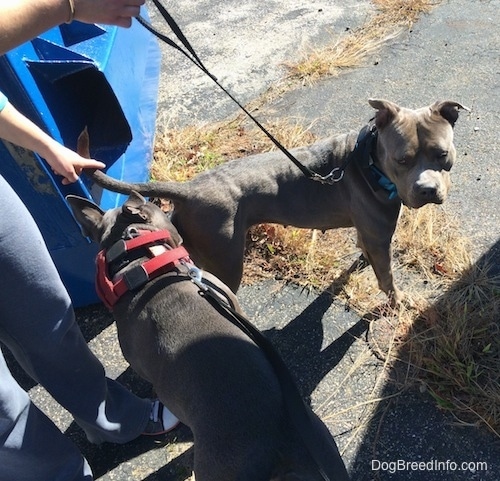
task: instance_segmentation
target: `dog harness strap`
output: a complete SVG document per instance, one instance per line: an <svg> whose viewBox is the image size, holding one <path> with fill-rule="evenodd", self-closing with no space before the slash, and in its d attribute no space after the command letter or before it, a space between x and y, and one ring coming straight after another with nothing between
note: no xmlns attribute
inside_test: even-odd
<svg viewBox="0 0 500 481"><path fill-rule="evenodd" d="M126 292L139 288L152 279L174 269L182 261L190 262L189 255L183 246L167 250L159 254L149 250L150 258L139 265L126 271L117 281L113 282L109 273L109 264L129 252L141 247L153 246L162 241L167 241L171 239L170 233L166 230L156 231L138 230L138 236L131 239L118 241L107 250L101 250L96 257L96 292L107 308L111 309Z"/></svg>
<svg viewBox="0 0 500 481"><path fill-rule="evenodd" d="M138 236L127 240L119 240L106 251L106 259L108 263L111 263L126 253L139 247L161 241L167 241L171 239L170 233L165 230L154 231L138 230Z"/></svg>
<svg viewBox="0 0 500 481"><path fill-rule="evenodd" d="M185 248L181 246L175 249L167 251L160 255L152 258L125 273L113 286L113 291L117 296L118 299L127 292L141 287L150 280L155 278L164 273L174 269L177 264L183 259L189 260L189 255Z"/></svg>
<svg viewBox="0 0 500 481"><path fill-rule="evenodd" d="M114 291L114 284L108 274L108 267L105 250L101 250L96 257L96 291L99 297L108 309L112 308L119 298Z"/></svg>
<svg viewBox="0 0 500 481"><path fill-rule="evenodd" d="M126 240L126 246L128 251L144 245L149 244L162 240L167 240L171 239L171 234L166 230L152 231L142 230L137 231L140 235L132 239Z"/></svg>

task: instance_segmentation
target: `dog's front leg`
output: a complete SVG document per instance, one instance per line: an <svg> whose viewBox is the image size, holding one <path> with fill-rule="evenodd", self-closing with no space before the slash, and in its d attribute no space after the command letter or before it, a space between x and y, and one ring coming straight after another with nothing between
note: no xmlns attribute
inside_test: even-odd
<svg viewBox="0 0 500 481"><path fill-rule="evenodd" d="M371 265L377 278L379 287L388 297L391 305L394 306L401 302L403 296L401 291L395 286L392 269L392 261L391 246L392 232L390 236L373 237L368 234L358 231L358 245L361 249L364 255Z"/></svg>

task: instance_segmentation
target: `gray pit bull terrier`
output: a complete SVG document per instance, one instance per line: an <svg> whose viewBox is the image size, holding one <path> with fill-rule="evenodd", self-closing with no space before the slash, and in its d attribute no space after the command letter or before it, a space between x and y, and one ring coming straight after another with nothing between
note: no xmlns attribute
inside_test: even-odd
<svg viewBox="0 0 500 481"><path fill-rule="evenodd" d="M123 206L105 212L89 200L75 196L66 197L84 234L99 243L103 249L97 257L98 292L111 310L116 321L120 345L126 359L137 373L152 384L160 400L184 423L191 428L194 438L194 470L197 481L301 481L348 481L348 476L333 439L326 427L298 397L316 434L312 444L326 447L322 458L325 464L320 468L291 421L284 388L268 358L262 350L203 295L199 283L192 282L191 271L193 267L177 231L163 210L133 192ZM205 271L202 282L212 286L239 310L234 294L216 278Z"/></svg>
<svg viewBox="0 0 500 481"><path fill-rule="evenodd" d="M392 303L400 302L402 295L394 284L391 266L391 242L402 204L415 209L429 203L440 204L446 199L450 185L450 171L456 156L453 140L453 128L460 109L468 109L457 102L443 101L415 110L401 107L390 101L370 99L369 103L376 111L374 122L359 133L339 134L291 151L296 159L313 171L324 176L340 168L344 178L332 184L316 182L308 178L280 152L271 152L234 160L202 173L186 183L164 182L129 184L115 180L98 171L90 174L95 182L113 191L128 193L133 189L144 195L170 199L174 205L172 221L182 235L195 262L215 275L236 292L241 280L247 230L254 224L272 223L324 230L341 227L356 227L359 246L374 270L380 289L388 295Z"/></svg>

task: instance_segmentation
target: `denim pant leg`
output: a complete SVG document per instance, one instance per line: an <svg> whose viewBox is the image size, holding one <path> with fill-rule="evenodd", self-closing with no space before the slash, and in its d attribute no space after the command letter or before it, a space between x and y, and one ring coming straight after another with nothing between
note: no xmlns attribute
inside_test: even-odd
<svg viewBox="0 0 500 481"><path fill-rule="evenodd" d="M71 481L92 481L92 476L90 467L77 448L68 437L64 436L54 424L31 402L27 393L22 389L11 375L0 349L0 481Z"/></svg>
<svg viewBox="0 0 500 481"><path fill-rule="evenodd" d="M0 203L3 207L0 217L0 340L8 346L20 364L33 379L38 382L65 408L72 414L77 422L85 431L90 441L97 443L105 441L123 443L132 440L142 432L149 418L150 404L148 400L138 398L116 382L105 377L103 366L89 349L74 318L74 314L69 297L50 256L36 224L24 205L0 175Z"/></svg>

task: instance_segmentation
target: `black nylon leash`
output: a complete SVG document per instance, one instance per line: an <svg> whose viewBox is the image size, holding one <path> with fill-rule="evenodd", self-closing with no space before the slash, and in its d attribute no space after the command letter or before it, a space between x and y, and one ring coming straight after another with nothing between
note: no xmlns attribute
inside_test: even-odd
<svg viewBox="0 0 500 481"><path fill-rule="evenodd" d="M283 393L285 408L291 421L314 461L324 481L350 481L346 468L333 438L314 415L311 408L304 401L288 368L272 343L244 316L226 302L209 286L203 281L201 272L197 267L189 271L190 278L200 290L200 294L204 296L223 316L228 318L252 340L264 353L275 371Z"/></svg>
<svg viewBox="0 0 500 481"><path fill-rule="evenodd" d="M170 38L153 27L149 22L139 15L136 19L149 31L158 38L181 53L208 76L212 79L212 80L257 126L273 143L307 178L326 184L332 184L341 180L343 176L343 171L339 168L335 168L328 175L323 176L313 171L303 164L270 133L225 87L217 79L205 66L188 40L185 36L177 23L159 0L152 0L154 4L176 37L181 42L182 47Z"/></svg>

